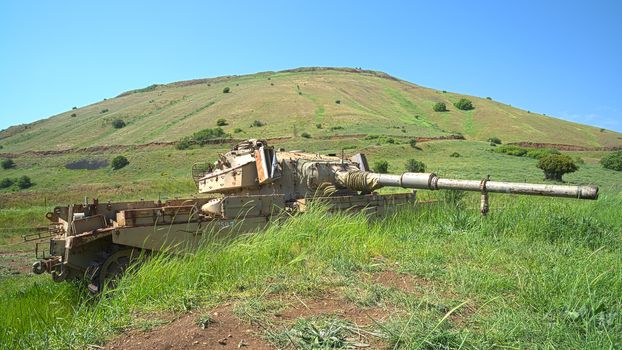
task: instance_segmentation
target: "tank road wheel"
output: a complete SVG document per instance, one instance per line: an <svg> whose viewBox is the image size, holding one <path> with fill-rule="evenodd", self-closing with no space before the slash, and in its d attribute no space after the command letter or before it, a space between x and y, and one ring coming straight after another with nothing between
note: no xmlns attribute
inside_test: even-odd
<svg viewBox="0 0 622 350"><path fill-rule="evenodd" d="M130 265L132 263L136 261L140 254L140 251L136 249L126 249L115 252L107 258L100 267L98 273L93 279L93 283L89 285L89 289L93 292L100 292L103 288L105 286L112 288L116 287L116 283Z"/></svg>

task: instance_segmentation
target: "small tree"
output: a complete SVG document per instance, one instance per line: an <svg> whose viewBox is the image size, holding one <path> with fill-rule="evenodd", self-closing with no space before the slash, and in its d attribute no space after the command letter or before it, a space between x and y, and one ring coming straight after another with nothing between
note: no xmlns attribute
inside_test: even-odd
<svg viewBox="0 0 622 350"><path fill-rule="evenodd" d="M3 178L5 179L0 180L0 189L8 188L8 187L12 186L14 182L12 179L8 178Z"/></svg>
<svg viewBox="0 0 622 350"><path fill-rule="evenodd" d="M601 164L604 168L618 171L622 171L622 151L616 151L618 152L613 152L603 157L600 162Z"/></svg>
<svg viewBox="0 0 622 350"><path fill-rule="evenodd" d="M500 138L496 137L490 137L487 141L491 143L492 144L498 145L502 144L502 142Z"/></svg>
<svg viewBox="0 0 622 350"><path fill-rule="evenodd" d="M230 88L229 87L225 87L223 90L223 93L230 93Z"/></svg>
<svg viewBox="0 0 622 350"><path fill-rule="evenodd" d="M11 159L4 159L0 164L3 169L8 169L15 168L15 164L13 160Z"/></svg>
<svg viewBox="0 0 622 350"><path fill-rule="evenodd" d="M537 164L537 167L543 170L546 179L551 180L562 181L562 176L567 173L571 173L578 170L578 166L574 162L572 158L566 155L556 154L550 154L540 159Z"/></svg>
<svg viewBox="0 0 622 350"><path fill-rule="evenodd" d="M412 148L416 148L417 142L418 141L414 138L411 138L409 141L409 143Z"/></svg>
<svg viewBox="0 0 622 350"><path fill-rule="evenodd" d="M405 165L406 171L409 172L413 172L418 173L425 172L426 167L424 163L420 161L418 161L414 159L408 159Z"/></svg>
<svg viewBox="0 0 622 350"><path fill-rule="evenodd" d="M469 110L474 109L474 108L471 101L465 98L463 98L453 104L455 107L461 110Z"/></svg>
<svg viewBox="0 0 622 350"><path fill-rule="evenodd" d="M447 111L447 109L446 104L442 102L438 102L433 106L433 110L436 112L443 112Z"/></svg>
<svg viewBox="0 0 622 350"><path fill-rule="evenodd" d="M389 164L386 160L379 160L381 161L377 161L374 163L373 170L378 173L382 173L383 174L388 172Z"/></svg>
<svg viewBox="0 0 622 350"><path fill-rule="evenodd" d="M126 123L121 119L115 119L114 121L113 119L112 125L115 129L119 129L125 127L126 125Z"/></svg>
<svg viewBox="0 0 622 350"><path fill-rule="evenodd" d="M227 121L225 120L227 119L221 118L219 119L218 119L216 123L218 127L219 126L224 126L228 125Z"/></svg>
<svg viewBox="0 0 622 350"><path fill-rule="evenodd" d="M129 164L129 160L125 157L121 155L114 157L111 163L112 169L115 170L121 169Z"/></svg>
<svg viewBox="0 0 622 350"><path fill-rule="evenodd" d="M21 176L16 182L16 185L21 189L25 189L30 187L33 185L30 178L29 177L24 175L25 176Z"/></svg>

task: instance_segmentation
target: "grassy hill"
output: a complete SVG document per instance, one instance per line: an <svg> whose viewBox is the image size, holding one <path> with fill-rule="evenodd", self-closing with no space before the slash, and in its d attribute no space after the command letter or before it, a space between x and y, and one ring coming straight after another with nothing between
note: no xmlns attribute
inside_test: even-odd
<svg viewBox="0 0 622 350"><path fill-rule="evenodd" d="M512 107L494 100L425 88L379 72L351 69L323 68L301 68L292 70L186 81L153 86L127 92L85 107L77 108L31 124L15 126L0 132L0 143L6 152L20 152L30 150L57 150L119 144L127 145L166 141L175 141L199 129L215 127L217 119L224 118L229 124L223 128L237 138L291 136L307 132L315 138L357 134L383 134L401 136L434 137L459 133L471 140L485 140L492 136L500 137L507 142L524 141L569 144L589 147L622 146L622 134L602 129L565 121ZM468 111L457 110L452 104L463 97L472 100L475 109ZM433 112L433 104L443 101L448 107L448 112ZM113 128L111 122L120 118L128 125L120 129ZM261 128L250 128L255 119L267 124ZM230 93L222 93L227 86Z"/></svg>
<svg viewBox="0 0 622 350"><path fill-rule="evenodd" d="M376 72L347 69L303 69L155 85L30 124L12 127L0 132L0 158L12 158L16 167L0 170L0 180L29 176L35 185L21 190L14 186L0 190L0 349L125 348L242 348L313 348L299 334L332 332L338 341L364 343L378 349L622 348L622 280L614 267L622 265L622 237L620 172L604 169L598 163L605 152L598 148L622 146L621 134L531 113L491 100L428 89ZM189 170L194 162L211 161L231 148L231 142L179 150L170 143L204 128L213 128L221 117L229 122L223 128L235 138L270 138L275 147L326 153L366 153L371 163L386 159L391 173L404 172L406 159L418 159L440 176L479 179L491 174L493 180L543 182L543 176L534 159L497 153L486 139L494 135L507 142L530 142L581 146L561 149L578 161L580 170L563 177L569 184L596 183L602 190L598 202L491 194L491 213L484 219L478 214L479 193L456 198L439 191L418 193L419 198L437 198L438 203L417 205L385 220L369 222L363 215L328 214L320 208L272 226L260 234L244 236L227 244L209 241L197 253L180 256L154 255L135 273L124 276L117 289L104 292L105 297L92 297L81 284L51 282L50 276L37 276L28 272L34 257L32 242L22 242L20 236L47 222L43 215L55 205L81 201L86 196L107 200L168 198L196 194ZM476 109L462 112L451 104L464 96L472 100ZM115 155L126 155L130 165L114 171L108 164ZM449 112L433 112L435 102L446 102ZM128 125L116 130L111 123L120 118ZM466 139L438 139L461 133ZM415 148L409 144L410 138L420 138ZM257 119L266 126L249 127Z"/></svg>

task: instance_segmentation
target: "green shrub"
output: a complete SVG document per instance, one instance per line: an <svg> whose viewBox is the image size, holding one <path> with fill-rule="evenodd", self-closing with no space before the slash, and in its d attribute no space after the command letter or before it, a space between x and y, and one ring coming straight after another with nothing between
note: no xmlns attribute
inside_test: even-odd
<svg viewBox="0 0 622 350"><path fill-rule="evenodd" d="M332 131L345 129L341 126L332 126L334 127L330 127L329 130Z"/></svg>
<svg viewBox="0 0 622 350"><path fill-rule="evenodd" d="M191 140L202 146L209 142L210 140L226 138L228 136L221 127L216 128L212 128L204 129L194 133L191 137Z"/></svg>
<svg viewBox="0 0 622 350"><path fill-rule="evenodd" d="M528 151L527 149L518 146L512 145L504 145L495 149L495 152L502 153L514 156L519 156L521 157L526 155Z"/></svg>
<svg viewBox="0 0 622 350"><path fill-rule="evenodd" d="M121 119L116 119L112 121L112 125L115 129L119 129L125 127L126 125L126 123Z"/></svg>
<svg viewBox="0 0 622 350"><path fill-rule="evenodd" d="M322 129L322 124L321 123L317 123L316 126L317 129Z"/></svg>
<svg viewBox="0 0 622 350"><path fill-rule="evenodd" d="M442 102L438 102L433 106L433 110L436 112L443 112L447 111L447 109L446 104Z"/></svg>
<svg viewBox="0 0 622 350"><path fill-rule="evenodd" d="M301 132L301 137L309 139L307 138L311 138L311 135L308 133L307 132L303 132L302 134Z"/></svg>
<svg viewBox="0 0 622 350"><path fill-rule="evenodd" d="M16 184L20 189L25 189L30 187L33 185L30 178L29 177L24 175L17 179Z"/></svg>
<svg viewBox="0 0 622 350"><path fill-rule="evenodd" d="M244 131L240 128L235 128L234 131L234 133L240 133Z"/></svg>
<svg viewBox="0 0 622 350"><path fill-rule="evenodd" d="M388 172L389 167L389 163L385 160L380 160L375 162L373 168L374 172L381 173L383 174Z"/></svg>
<svg viewBox="0 0 622 350"><path fill-rule="evenodd" d="M336 104L340 104L342 102L340 100L336 100L335 102Z"/></svg>
<svg viewBox="0 0 622 350"><path fill-rule="evenodd" d="M492 98L490 97L486 97L487 100L492 100Z"/></svg>
<svg viewBox="0 0 622 350"><path fill-rule="evenodd" d="M76 113L72 113L70 116L72 117L76 117L78 115Z"/></svg>
<svg viewBox="0 0 622 350"><path fill-rule="evenodd" d="M452 152L454 153L450 154L450 157L457 158L461 156L458 152Z"/></svg>
<svg viewBox="0 0 622 350"><path fill-rule="evenodd" d="M474 108L471 101L465 98L463 98L458 101L454 103L454 106L459 109L462 110L470 110L474 109Z"/></svg>
<svg viewBox="0 0 622 350"><path fill-rule="evenodd" d="M418 173L425 172L426 167L424 163L420 161L418 161L414 159L408 159L406 162L405 167L407 172L413 172Z"/></svg>
<svg viewBox="0 0 622 350"><path fill-rule="evenodd" d="M620 151L612 152L605 156L600 160L600 163L604 168L618 171L622 171L622 150Z"/></svg>
<svg viewBox="0 0 622 350"><path fill-rule="evenodd" d="M230 88L229 87L225 87L223 90L223 93L230 93Z"/></svg>
<svg viewBox="0 0 622 350"><path fill-rule="evenodd" d="M225 120L227 119L221 118L219 119L218 119L216 123L218 127L219 126L224 126L228 125L227 121Z"/></svg>
<svg viewBox="0 0 622 350"><path fill-rule="evenodd" d="M108 112L110 110L106 108L107 109L102 109L100 113L103 114Z"/></svg>
<svg viewBox="0 0 622 350"><path fill-rule="evenodd" d="M502 142L500 138L496 137L490 137L487 141L491 143L491 144L495 144L498 145L502 144Z"/></svg>
<svg viewBox="0 0 622 350"><path fill-rule="evenodd" d="M0 181L0 189L2 189L7 188L12 186L14 182L14 180L9 178L5 178L1 180Z"/></svg>
<svg viewBox="0 0 622 350"><path fill-rule="evenodd" d="M251 127L262 127L266 125L264 122L258 120L254 120L252 124L251 123Z"/></svg>
<svg viewBox="0 0 622 350"><path fill-rule="evenodd" d="M15 168L15 162L11 159L5 159L1 161L0 164L3 169L8 169Z"/></svg>
<svg viewBox="0 0 622 350"><path fill-rule="evenodd" d="M78 108L75 106L71 108L73 109L71 110L75 110Z"/></svg>
<svg viewBox="0 0 622 350"><path fill-rule="evenodd" d="M546 179L560 181L562 181L562 176L567 173L571 173L578 170L578 166L574 162L572 158L566 155L556 154L551 154L541 158L538 162L536 166L543 170Z"/></svg>
<svg viewBox="0 0 622 350"><path fill-rule="evenodd" d="M409 141L409 145L413 148L416 148L417 144L417 140L415 138L411 138Z"/></svg>
<svg viewBox="0 0 622 350"><path fill-rule="evenodd" d="M125 157L121 155L114 157L111 163L111 166L113 170L117 170L122 168L128 165L129 164L129 160Z"/></svg>
<svg viewBox="0 0 622 350"><path fill-rule="evenodd" d="M182 138L175 146L176 149L180 150L184 150L190 148L192 144L190 138L186 137L184 138Z"/></svg>
<svg viewBox="0 0 622 350"><path fill-rule="evenodd" d="M4 146L0 145L0 149L3 149L3 147Z"/></svg>
<svg viewBox="0 0 622 350"><path fill-rule="evenodd" d="M525 156L536 159L540 159L546 156L554 154L561 154L558 150L549 148L538 148L536 149L529 149L526 154Z"/></svg>

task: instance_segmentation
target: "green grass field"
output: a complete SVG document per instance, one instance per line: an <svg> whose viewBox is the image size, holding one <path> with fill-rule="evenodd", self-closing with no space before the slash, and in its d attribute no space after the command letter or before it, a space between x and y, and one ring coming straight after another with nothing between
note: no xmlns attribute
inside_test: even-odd
<svg viewBox="0 0 622 350"><path fill-rule="evenodd" d="M0 343L6 348L79 348L103 343L115 334L130 327L146 329L170 322L170 315L192 312L199 317L203 311L225 302L234 302L240 318L264 323L265 331L260 335L277 346L287 345L282 326L271 317L278 309L278 296L295 294L308 300L332 293L363 310L385 311L385 316L370 327L387 348L414 349L573 348L590 349L619 348L622 344L622 282L618 267L622 265L620 209L622 194L608 194L596 202L579 202L571 200L493 196L497 206L488 217L482 219L471 205L474 197L453 205L423 205L415 210L405 210L386 220L369 223L364 216L332 215L328 219L321 208L286 221L259 234L242 237L230 244L208 243L196 254L180 257L156 256L135 273L123 279L119 287L97 298L90 297L78 285L56 284L41 277L3 278L0 293ZM411 279L414 290L406 290L373 282L367 277L391 271ZM298 322L314 322L302 317Z"/></svg>

